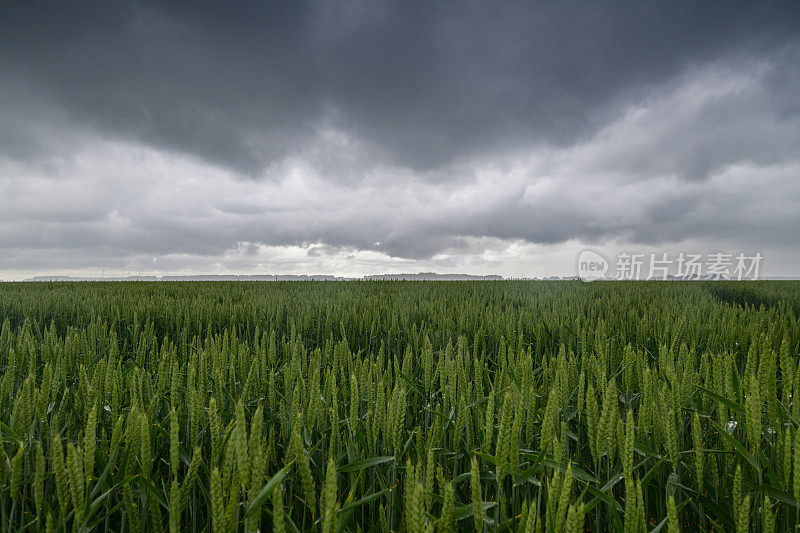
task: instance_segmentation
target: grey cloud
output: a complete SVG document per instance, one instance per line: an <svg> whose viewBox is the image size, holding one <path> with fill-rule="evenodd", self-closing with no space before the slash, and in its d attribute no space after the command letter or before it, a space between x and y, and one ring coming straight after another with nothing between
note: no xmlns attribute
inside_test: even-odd
<svg viewBox="0 0 800 533"><path fill-rule="evenodd" d="M379 264L421 264L455 268L466 259L493 265L481 256L524 243L559 246L572 241L599 243L614 240L642 246L691 240L788 250L797 249L800 154L800 9L796 3L472 3L349 2L335 6L326 2L259 4L149 2L0 5L0 270L102 267L143 271L222 266L254 270L266 265L341 264L364 253ZM281 247L293 248L288 256L274 252Z"/></svg>
<svg viewBox="0 0 800 533"><path fill-rule="evenodd" d="M800 38L793 46L772 58L765 58L766 65L753 65L751 59L732 64L721 63L717 69L730 72L695 83L701 86L690 90L684 89L681 96L652 103L638 123L617 133L618 146L606 146L607 150L589 163L595 172L604 171L628 174L634 178L674 175L689 181L703 180L732 164L747 163L758 165L780 164L797 158L800 153L800 112L797 108L797 98L788 97L788 88L800 89L800 76L797 65L800 61ZM708 95L699 102L686 102L705 92L718 93Z"/></svg>
<svg viewBox="0 0 800 533"><path fill-rule="evenodd" d="M25 83L32 92L32 105L41 100L63 108L73 120L103 132L194 155L251 176L262 176L271 163L300 151L315 141L317 124L326 119L393 165L420 172L449 166L460 159L542 143L564 146L593 134L631 98L638 98L691 65L731 53L764 54L797 34L800 17L796 3L612 3L410 3L385 1L376 3L351 2L336 9L323 2L249 3L37 3L6 3L0 10L0 71L4 77ZM363 177L359 163L335 162L330 169L321 164L330 175Z"/></svg>

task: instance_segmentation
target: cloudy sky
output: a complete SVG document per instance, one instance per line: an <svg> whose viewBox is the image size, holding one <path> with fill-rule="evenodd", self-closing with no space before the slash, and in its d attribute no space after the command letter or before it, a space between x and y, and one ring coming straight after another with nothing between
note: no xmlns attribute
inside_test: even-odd
<svg viewBox="0 0 800 533"><path fill-rule="evenodd" d="M0 278L17 279L43 274L329 273L342 275L429 271L530 276L574 274L577 254L586 247L610 255L620 252L761 252L765 275L800 275L800 5L796 2L404 2L355 0L342 2L0 2Z"/></svg>

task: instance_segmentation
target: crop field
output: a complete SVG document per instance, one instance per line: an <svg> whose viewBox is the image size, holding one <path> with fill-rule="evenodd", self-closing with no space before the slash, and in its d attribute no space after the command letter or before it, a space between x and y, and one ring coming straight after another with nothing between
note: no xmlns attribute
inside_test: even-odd
<svg viewBox="0 0 800 533"><path fill-rule="evenodd" d="M800 523L800 318L800 282L512 282L170 283L0 283L0 531L413 531L757 531L794 530Z"/></svg>

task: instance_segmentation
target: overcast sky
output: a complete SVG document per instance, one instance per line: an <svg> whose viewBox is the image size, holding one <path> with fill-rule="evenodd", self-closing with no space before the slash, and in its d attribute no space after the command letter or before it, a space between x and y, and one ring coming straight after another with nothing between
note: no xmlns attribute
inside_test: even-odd
<svg viewBox="0 0 800 533"><path fill-rule="evenodd" d="M800 2L401 2L356 0L345 2L63 2L9 1L0 3L0 278L16 279L43 274L325 273L342 275L429 271L530 276L574 274L577 254L586 247L611 256L620 251L762 253L765 275L800 275Z"/></svg>

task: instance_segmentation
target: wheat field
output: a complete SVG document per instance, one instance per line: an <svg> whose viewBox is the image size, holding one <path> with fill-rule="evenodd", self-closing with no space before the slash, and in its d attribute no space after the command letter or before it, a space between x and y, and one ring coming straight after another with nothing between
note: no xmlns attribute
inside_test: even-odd
<svg viewBox="0 0 800 533"><path fill-rule="evenodd" d="M800 525L800 318L800 282L361 282L173 283L0 283L0 488L1 531L411 531L567 531L788 531Z"/></svg>

